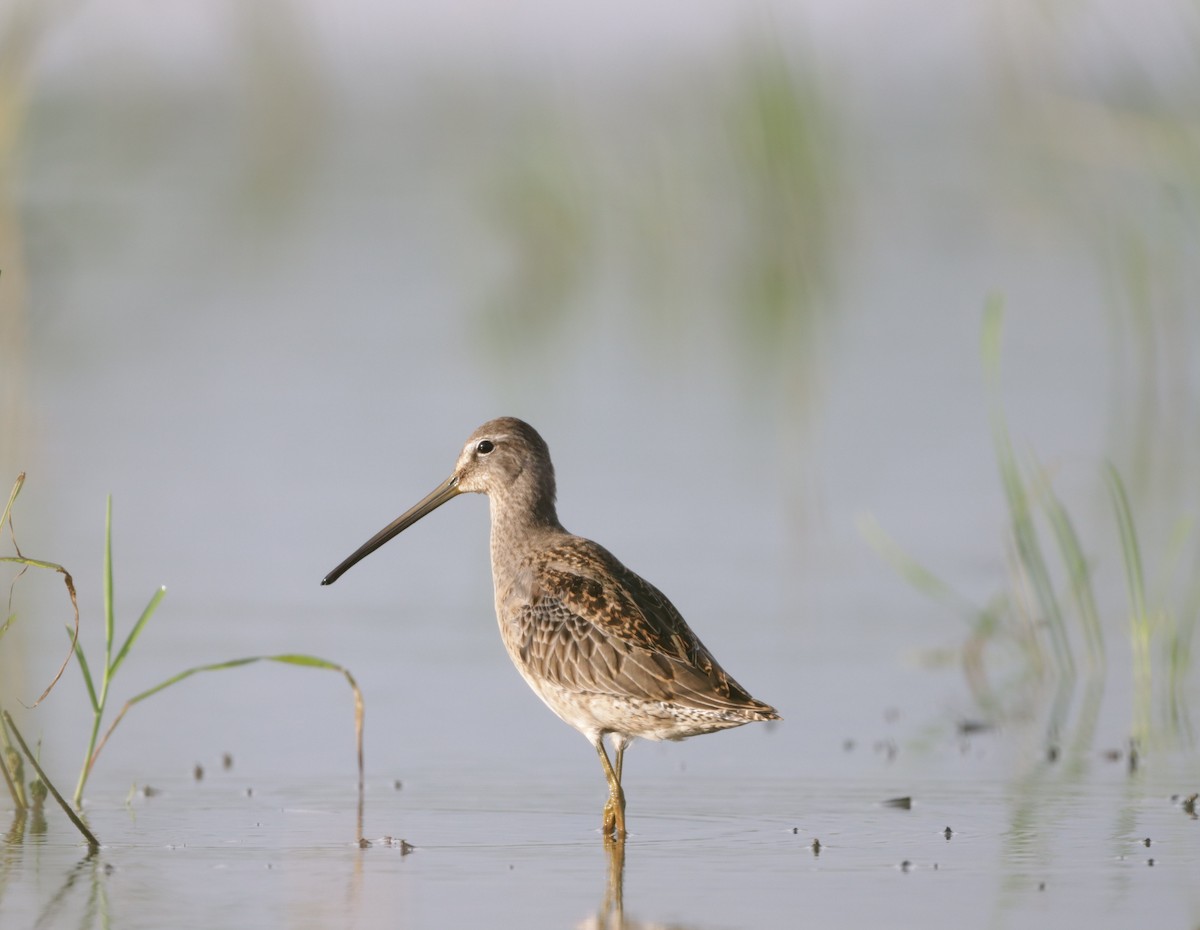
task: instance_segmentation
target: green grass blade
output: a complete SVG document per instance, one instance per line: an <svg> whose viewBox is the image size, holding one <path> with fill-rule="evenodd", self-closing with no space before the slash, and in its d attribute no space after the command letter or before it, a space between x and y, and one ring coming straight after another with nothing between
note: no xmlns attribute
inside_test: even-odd
<svg viewBox="0 0 1200 930"><path fill-rule="evenodd" d="M36 773L93 850L99 847L99 842L79 817L74 812L43 770L35 756L30 750L8 712L4 710L3 718Z"/></svg>
<svg viewBox="0 0 1200 930"><path fill-rule="evenodd" d="M106 506L104 558L103 563L103 591L105 634L105 651L104 674L101 689L101 705L106 694L111 663L111 653L115 628L112 551L112 496L108 494Z"/></svg>
<svg viewBox="0 0 1200 930"><path fill-rule="evenodd" d="M979 609L915 559L883 529L872 514L862 514L856 521L859 532L870 546L911 586L932 599L946 604L956 612L975 619L980 613Z"/></svg>
<svg viewBox="0 0 1200 930"><path fill-rule="evenodd" d="M70 627L66 627L67 636L72 640L72 647L83 677L88 693L90 702L94 712L99 713L100 709L90 669L81 644Z"/></svg>
<svg viewBox="0 0 1200 930"><path fill-rule="evenodd" d="M1123 483L1115 467L1107 462L1105 474L1109 487L1117 520L1122 549L1131 609L1136 620L1143 621L1147 618L1144 579L1141 556L1131 510Z"/></svg>
<svg viewBox="0 0 1200 930"><path fill-rule="evenodd" d="M999 384L1000 372L1004 310L1004 297L998 294L989 295L985 307L981 334L981 355L988 383Z"/></svg>
<svg viewBox="0 0 1200 930"><path fill-rule="evenodd" d="M361 691L350 671L338 664L318 657L301 654L279 654L247 657L202 665L186 669L127 700L96 746L85 768L85 773L90 773L100 753L117 726L132 707L162 691L197 674L236 668L259 662L270 662L335 671L341 673L346 679L353 692L355 703L355 724L360 791L364 779L363 737L364 704Z"/></svg>
<svg viewBox="0 0 1200 930"><path fill-rule="evenodd" d="M985 309L981 345L981 353L989 399L989 409L995 452L1009 510L1018 561L1029 579L1037 604L1049 628L1059 669L1069 675L1074 674L1074 660L1062 612L1039 541L1027 490L1019 468L1004 414L1000 391L1000 367L1003 315L1003 299L993 295Z"/></svg>
<svg viewBox="0 0 1200 930"><path fill-rule="evenodd" d="M0 639L2 639L4 635L13 624L18 616L14 613L10 615L0 627Z"/></svg>
<svg viewBox="0 0 1200 930"><path fill-rule="evenodd" d="M159 605L166 593L166 586L161 586L152 597L131 631L120 648L116 656L112 661L108 672L109 678L113 677L142 631L144 627Z"/></svg>
<svg viewBox="0 0 1200 930"><path fill-rule="evenodd" d="M0 558L0 562L5 562L16 563L32 567L65 573L65 569L56 563L19 556L6 556Z"/></svg>
<svg viewBox="0 0 1200 930"><path fill-rule="evenodd" d="M1100 620L1091 579L1091 568L1082 550L1078 535L1067 511L1053 491L1051 484L1043 472L1038 471L1038 497L1055 536L1063 562L1067 569L1071 592L1085 635L1093 668L1098 669L1103 668L1105 660L1105 649L1102 626Z"/></svg>
<svg viewBox="0 0 1200 930"><path fill-rule="evenodd" d="M1133 657L1135 738L1144 739L1150 732L1150 707L1152 687L1152 675L1150 659L1151 623L1146 607L1144 577L1140 549L1128 497L1119 474L1111 463L1106 463L1105 473L1117 521L1122 548L1130 606L1130 630Z"/></svg>
<svg viewBox="0 0 1200 930"><path fill-rule="evenodd" d="M11 492L3 512L3 516L0 519L0 528L9 521L11 510L14 503L22 487L26 477L24 471L18 475Z"/></svg>

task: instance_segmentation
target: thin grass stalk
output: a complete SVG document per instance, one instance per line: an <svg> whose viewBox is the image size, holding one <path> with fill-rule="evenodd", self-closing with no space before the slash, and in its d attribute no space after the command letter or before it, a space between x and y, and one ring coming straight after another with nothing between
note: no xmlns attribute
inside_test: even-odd
<svg viewBox="0 0 1200 930"><path fill-rule="evenodd" d="M8 760L10 752L16 752L11 744L7 729L3 722L3 717L0 717L0 768L17 813L19 814L25 811L28 806L19 775L15 781L9 770Z"/></svg>
<svg viewBox="0 0 1200 930"><path fill-rule="evenodd" d="M9 713L4 710L3 719L17 741L26 757L43 783L93 850L98 848L100 844L96 837L77 815L54 785L43 770L21 735Z"/></svg>
<svg viewBox="0 0 1200 930"><path fill-rule="evenodd" d="M15 557L0 557L0 562L6 562L20 564L26 567L33 567L53 571L62 574L72 605L74 613L74 623L72 636L73 642L77 642L79 629L79 611L77 597L72 576L59 564L28 558L19 555ZM29 709L37 707L53 689L61 677L72 655L73 645L53 678L36 700L30 705Z"/></svg>
<svg viewBox="0 0 1200 930"><path fill-rule="evenodd" d="M1146 606L1143 568L1135 526L1124 485L1115 467L1110 463L1106 463L1105 476L1110 490L1121 542L1130 606L1130 631L1132 647L1135 709L1135 738L1143 740L1150 732L1150 708L1152 688L1152 670L1150 657L1151 621Z"/></svg>
<svg viewBox="0 0 1200 930"><path fill-rule="evenodd" d="M21 489L26 478L26 474L21 471L15 481L4 509L2 517L0 517L0 530L6 522L9 526L11 537L13 533L10 517L12 507Z"/></svg>
<svg viewBox="0 0 1200 930"><path fill-rule="evenodd" d="M73 800L76 806L81 805L83 792L93 764L102 721L106 706L109 684L165 595L167 588L159 586L114 657L112 651L115 635L115 614L113 599L111 528L112 524L112 500L110 495L107 501L105 534L104 567L105 653L98 693L82 646L76 640L74 650L93 710L93 723L86 752L77 783Z"/></svg>
<svg viewBox="0 0 1200 930"><path fill-rule="evenodd" d="M93 720L88 742L73 796L73 802L78 808L82 802L82 796L91 768L91 762L99 735L111 677L110 670L112 643L114 637L115 621L113 599L113 573L111 539L112 517L112 498L110 494L106 499L105 540L103 562L103 602L105 641L104 664L101 671L99 693L95 694L91 685L91 678L81 648L76 651L85 679L89 685L89 696L93 698Z"/></svg>
<svg viewBox="0 0 1200 930"><path fill-rule="evenodd" d="M346 679L353 692L355 704L356 753L360 792L364 784L364 760L363 737L365 706L359 686L349 670L337 664L318 657L299 654L281 654L247 657L193 667L180 672L127 700L95 747L94 751L87 764L86 772L90 772L107 742L128 711L134 706L171 686L200 673L231 669L259 662L274 662L304 667L317 668L340 672Z"/></svg>
<svg viewBox="0 0 1200 930"><path fill-rule="evenodd" d="M1008 506L1017 556L1027 576L1041 613L1049 628L1059 671L1073 676L1075 668L1070 641L1032 517L1029 496L1018 466L1000 399L1000 352L1003 318L1003 299L992 297L985 310L981 348L989 396L990 417L995 451Z"/></svg>
<svg viewBox="0 0 1200 930"><path fill-rule="evenodd" d="M1054 533L1061 557L1067 571L1072 597L1088 649L1089 665L1093 672L1104 671L1106 660L1103 633L1091 580L1091 570L1070 517L1065 508L1055 494L1044 472L1039 471L1037 482L1038 499Z"/></svg>
<svg viewBox="0 0 1200 930"><path fill-rule="evenodd" d="M856 522L859 532L871 547L910 585L930 598L942 603L974 624L982 610L915 559L883 529L872 514L861 514Z"/></svg>

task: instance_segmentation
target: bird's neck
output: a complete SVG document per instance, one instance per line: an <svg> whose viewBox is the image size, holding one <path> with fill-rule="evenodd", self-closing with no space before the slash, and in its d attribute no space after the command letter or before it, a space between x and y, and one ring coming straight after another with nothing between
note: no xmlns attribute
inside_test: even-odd
<svg viewBox="0 0 1200 930"><path fill-rule="evenodd" d="M491 521L491 552L494 580L499 588L512 580L510 576L517 572L527 553L545 545L547 538L566 533L558 519L553 498L544 496L539 498L491 494L489 498Z"/></svg>

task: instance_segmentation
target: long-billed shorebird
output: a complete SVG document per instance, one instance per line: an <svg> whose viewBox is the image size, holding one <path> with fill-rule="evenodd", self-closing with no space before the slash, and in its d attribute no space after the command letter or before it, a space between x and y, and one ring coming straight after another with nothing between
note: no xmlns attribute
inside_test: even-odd
<svg viewBox="0 0 1200 930"><path fill-rule="evenodd" d="M605 838L625 837L625 799L621 783L624 750L633 738L676 740L779 717L774 708L755 699L722 669L667 598L598 544L567 532L557 518L555 478L547 444L529 424L506 416L484 423L467 440L450 477L404 514L376 534L326 576L321 584L331 584L353 565L453 497L468 492L488 494L490 505L492 566L496 612L503 641L518 672L553 712L588 738L598 754L610 789L601 824ZM615 765L605 750L604 737L609 735L615 751Z"/></svg>

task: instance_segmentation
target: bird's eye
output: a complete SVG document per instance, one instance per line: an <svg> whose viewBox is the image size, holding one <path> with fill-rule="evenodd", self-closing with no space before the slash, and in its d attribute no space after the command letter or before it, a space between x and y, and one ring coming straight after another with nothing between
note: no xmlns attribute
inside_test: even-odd
<svg viewBox="0 0 1200 930"><path fill-rule="evenodd" d="M476 447L477 454L486 455L493 451L494 447L494 443L486 439L479 442Z"/></svg>

